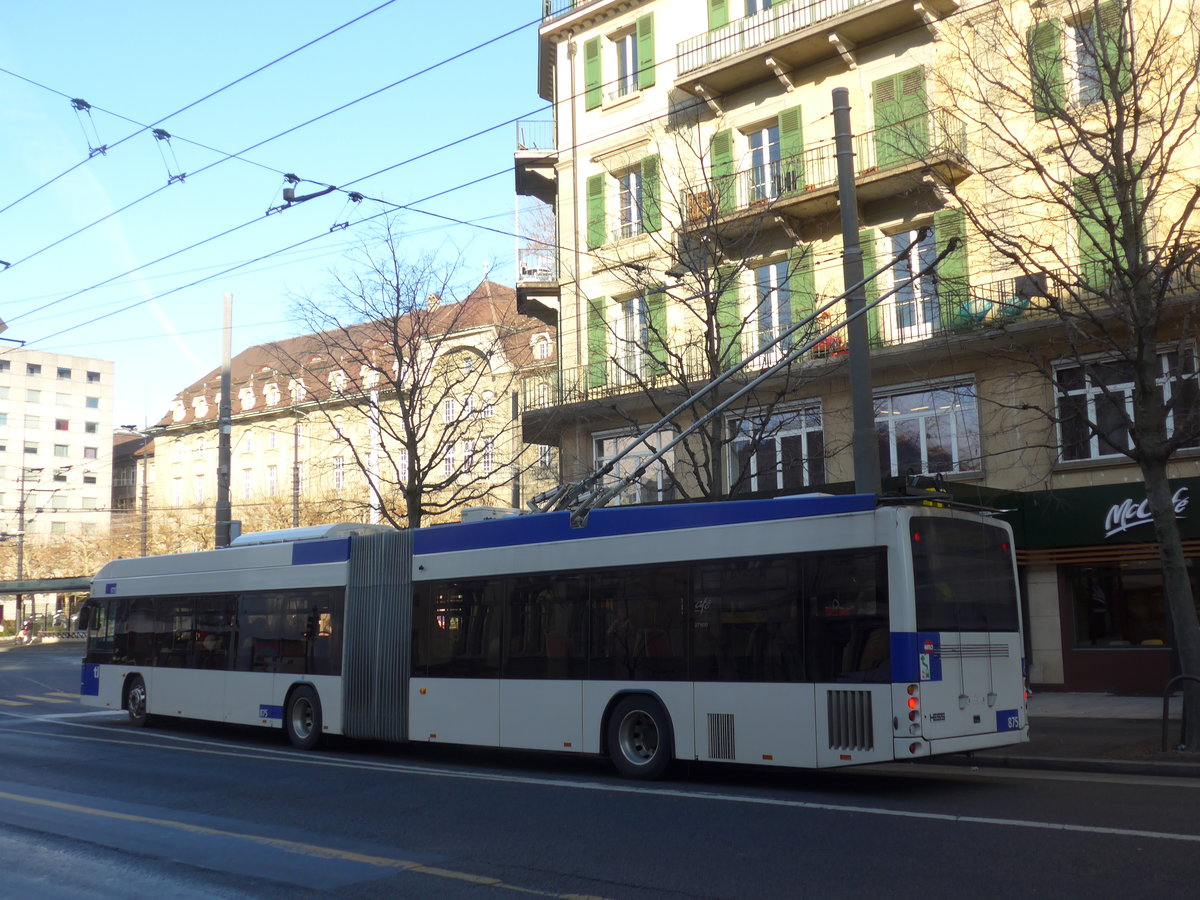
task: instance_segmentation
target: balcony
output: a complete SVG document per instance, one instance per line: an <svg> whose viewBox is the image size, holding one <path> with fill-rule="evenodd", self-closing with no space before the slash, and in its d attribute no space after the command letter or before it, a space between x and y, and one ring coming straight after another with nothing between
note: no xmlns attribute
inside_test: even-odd
<svg viewBox="0 0 1200 900"><path fill-rule="evenodd" d="M521 196L532 196L547 204L554 204L557 193L556 165L558 156L554 120L519 120L516 124L516 147L514 163L516 193Z"/></svg>
<svg viewBox="0 0 1200 900"><path fill-rule="evenodd" d="M560 300L560 290L557 268L557 250L551 247L520 248L517 252L517 270L516 287L518 312L536 318L549 325L557 325Z"/></svg>
<svg viewBox="0 0 1200 900"><path fill-rule="evenodd" d="M715 95L726 94L774 75L784 79L788 73L840 55L853 65L855 47L928 24L958 8L957 0L790 0L690 38L676 45L679 70L676 86L695 93L698 86Z"/></svg>
<svg viewBox="0 0 1200 900"><path fill-rule="evenodd" d="M683 192L682 228L692 230L740 222L746 226L764 212L781 213L800 220L835 213L838 208L837 162L835 146L831 141L795 156L718 178L704 189ZM931 175L943 182L956 184L971 173L966 156L965 126L945 110L933 110L927 114L855 136L855 178L858 201L865 204L927 187L926 178Z"/></svg>

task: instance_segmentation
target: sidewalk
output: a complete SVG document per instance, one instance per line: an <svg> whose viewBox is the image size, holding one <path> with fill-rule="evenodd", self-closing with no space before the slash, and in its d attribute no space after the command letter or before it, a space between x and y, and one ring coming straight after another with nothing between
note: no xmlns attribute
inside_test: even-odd
<svg viewBox="0 0 1200 900"><path fill-rule="evenodd" d="M1167 752L1162 751L1162 700L1158 697L1122 697L1105 694L1073 693L1036 693L1029 700L1030 741L1010 747L938 758L944 761L972 765L1099 772L1117 774L1164 775L1183 777L1200 777L1200 754L1182 753L1174 749L1179 742L1181 697L1170 698Z"/></svg>

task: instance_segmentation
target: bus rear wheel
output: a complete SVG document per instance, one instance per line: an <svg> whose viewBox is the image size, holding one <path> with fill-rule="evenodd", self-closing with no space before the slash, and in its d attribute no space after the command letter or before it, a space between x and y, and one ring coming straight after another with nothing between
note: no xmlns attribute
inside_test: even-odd
<svg viewBox="0 0 1200 900"><path fill-rule="evenodd" d="M299 685L293 691L289 698L285 712L284 722L288 737L293 746L302 750L310 750L316 747L322 735L322 717L320 701L316 691L308 685Z"/></svg>
<svg viewBox="0 0 1200 900"><path fill-rule="evenodd" d="M666 770L673 757L673 742L670 723L662 706L658 701L648 695L631 695L620 700L610 713L606 731L607 752L618 771L625 777L650 780L660 777Z"/></svg>
<svg viewBox="0 0 1200 900"><path fill-rule="evenodd" d="M144 727L149 721L149 715L147 709L147 692L144 680L141 676L134 676L129 682L126 691L125 704L131 724L137 727Z"/></svg>

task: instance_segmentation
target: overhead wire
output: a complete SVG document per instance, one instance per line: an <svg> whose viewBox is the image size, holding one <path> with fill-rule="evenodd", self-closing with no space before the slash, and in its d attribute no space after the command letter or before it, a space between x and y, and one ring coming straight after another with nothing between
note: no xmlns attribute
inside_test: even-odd
<svg viewBox="0 0 1200 900"><path fill-rule="evenodd" d="M239 77L149 124L142 124L117 113L89 104L89 109L94 109L139 126L136 130L105 148L110 150L227 90L358 22L393 4L397 0L387 0L377 6ZM41 185L0 209L1 214L54 183L91 159L97 154L93 154ZM72 101L77 100L67 94L0 66L1 72Z"/></svg>
<svg viewBox="0 0 1200 900"><path fill-rule="evenodd" d="M421 199L405 204L401 204L381 198L371 197L367 199L389 206L394 210L401 210L429 216L454 224L476 228L503 236L528 239L530 236L482 225L455 217L417 208L416 205L512 171L510 166L501 170L446 189ZM38 341L48 340L81 327L92 324L110 316L119 314L140 305L177 292L239 269L247 265L258 262L280 253L284 253L325 236L329 232L323 232L242 263L233 266L207 277L139 301L128 306L72 327L38 339ZM659 116L650 118L638 122L595 137L576 145L576 149L581 146L607 140L625 131L644 127L648 124L667 118L674 113L671 109ZM156 264L170 257L202 245L251 224L248 222L167 255L143 266L137 267L117 277L122 277L147 266ZM403 165L428 156L435 151L428 151L394 165L346 183L341 187L334 190L342 190L350 185L356 184ZM446 149L460 143L519 120L525 116L518 116L450 142L437 149ZM73 294L22 315L27 315L83 293L107 283L110 279L91 287L83 289ZM595 250L587 250L583 254L602 261L607 259ZM984 0L976 7L972 7L972 11L986 6L995 4L998 0ZM562 245L552 242L539 240L540 244L557 249L564 249ZM655 67L677 59L676 56L656 60ZM518 26L493 41L517 32L529 25ZM355 224L375 220L386 213L381 213L366 218ZM573 101L586 94L586 89L567 99ZM968 11L960 7L953 15L963 14ZM423 72L431 70L440 64L436 64L421 71ZM703 101L697 100L697 110L703 105ZM452 58L465 55L465 51ZM919 30L918 26L913 26L912 30ZM534 24L542 20L535 20ZM606 260L611 263L613 259Z"/></svg>

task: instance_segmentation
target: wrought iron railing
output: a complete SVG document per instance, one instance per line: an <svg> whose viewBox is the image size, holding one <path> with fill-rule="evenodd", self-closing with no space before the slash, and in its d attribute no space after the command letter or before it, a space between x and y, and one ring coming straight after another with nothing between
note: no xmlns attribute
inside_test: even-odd
<svg viewBox="0 0 1200 900"><path fill-rule="evenodd" d="M868 5L872 0L793 0L776 4L755 14L734 20L723 26L700 34L679 43L677 49L680 76L703 67L766 44L777 38L809 27L843 14L854 7Z"/></svg>
<svg viewBox="0 0 1200 900"><path fill-rule="evenodd" d="M531 151L552 152L557 150L555 124L554 120L533 120L521 119L516 122L516 147L518 151Z"/></svg>

